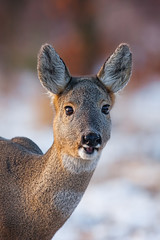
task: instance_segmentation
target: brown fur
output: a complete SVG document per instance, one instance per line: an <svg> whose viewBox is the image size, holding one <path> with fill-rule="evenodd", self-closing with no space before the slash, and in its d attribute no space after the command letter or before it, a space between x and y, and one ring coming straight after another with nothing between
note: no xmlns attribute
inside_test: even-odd
<svg viewBox="0 0 160 240"><path fill-rule="evenodd" d="M29 139L17 137L9 140L0 137L0 185L1 189L0 196L0 240L49 240L70 216L82 197L87 187L91 177L94 171L102 150L110 137L111 122L109 113L105 115L101 110L104 105L109 104L111 109L114 103L115 96L114 93L123 88L128 81L131 73L131 54L127 45L121 45L109 59L105 64L97 75L93 77L71 77L64 63L52 47L46 44L41 48L38 60L38 71L40 80L43 86L53 95L56 114L53 125L54 133L54 143L45 155L39 148L39 147ZM86 145L81 144L83 136L87 136L89 133L93 133L97 136L101 136L101 141L97 145L92 154L86 153ZM65 106L72 106L74 111L71 116L67 116L65 110ZM108 70L110 74L108 83L107 78Z"/></svg>

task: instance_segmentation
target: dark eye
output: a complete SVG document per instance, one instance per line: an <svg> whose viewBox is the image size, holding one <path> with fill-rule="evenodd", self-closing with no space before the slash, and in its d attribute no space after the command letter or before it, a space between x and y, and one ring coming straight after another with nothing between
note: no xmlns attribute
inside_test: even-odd
<svg viewBox="0 0 160 240"><path fill-rule="evenodd" d="M66 115L68 116L72 115L74 111L72 107L70 106L66 106L65 109Z"/></svg>
<svg viewBox="0 0 160 240"><path fill-rule="evenodd" d="M109 115L110 105L108 104L104 104L106 105L103 105L101 110L103 114L107 115L108 113Z"/></svg>

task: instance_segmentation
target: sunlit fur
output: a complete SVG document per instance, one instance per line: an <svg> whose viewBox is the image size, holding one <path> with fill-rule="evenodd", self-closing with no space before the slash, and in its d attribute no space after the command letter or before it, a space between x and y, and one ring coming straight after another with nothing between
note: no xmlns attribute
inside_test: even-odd
<svg viewBox="0 0 160 240"><path fill-rule="evenodd" d="M111 129L111 123L110 114L104 114L102 110L104 104L110 105L110 111L114 103L115 97L114 93L120 90L126 85L129 80L131 71L131 54L127 45L125 44L120 45L117 49L105 63L97 75L90 77L72 77L64 62L50 45L46 44L42 46L38 56L38 75L43 87L54 97L53 103L55 108L55 116L53 124L54 136L54 142L48 151L44 154L34 142L27 138L18 137L8 140L0 137L0 239L6 240L50 240L56 232L66 221L70 216L80 201L87 187L99 160L101 152L108 141L110 137ZM101 142L94 146L89 146L90 151L86 151L89 143L83 143L82 138L91 133L101 136ZM67 116L65 110L66 105L73 107L73 114Z"/></svg>

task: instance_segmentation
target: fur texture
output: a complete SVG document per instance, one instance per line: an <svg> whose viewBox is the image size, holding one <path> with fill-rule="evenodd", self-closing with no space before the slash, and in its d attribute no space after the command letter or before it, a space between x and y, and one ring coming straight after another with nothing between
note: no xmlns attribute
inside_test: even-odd
<svg viewBox="0 0 160 240"><path fill-rule="evenodd" d="M38 57L38 63L37 68L40 81L43 86L50 92L56 94L58 94L63 91L65 87L71 79L69 71L66 66L62 59L61 59L52 46L45 44L46 45L42 45Z"/></svg>
<svg viewBox="0 0 160 240"><path fill-rule="evenodd" d="M88 160L89 159L82 161L83 160L79 157L80 158L74 158L68 155L63 155L62 158L63 165L66 170L72 174L78 174L86 172L93 172L95 169L97 165L100 155L99 153L99 158L97 155L97 158L92 158L94 159Z"/></svg>
<svg viewBox="0 0 160 240"><path fill-rule="evenodd" d="M38 73L40 81L50 94L54 95L54 104L56 113L53 125L54 133L54 142L50 149L44 154L35 143L26 138L17 137L9 140L0 137L0 236L0 240L41 240L50 240L56 232L65 222L70 216L81 199L87 187L95 169L102 151L110 137L111 127L111 121L109 112L114 104L114 93L124 87L129 80L131 69L131 54L127 45L120 45L115 52L104 65L97 76L89 77L71 77L64 63L55 51L50 45L44 44L41 49L38 58ZM95 143L93 136L100 136L101 141ZM84 144L84 139L88 139ZM107 112L103 111L108 108Z"/></svg>
<svg viewBox="0 0 160 240"><path fill-rule="evenodd" d="M108 87L112 92L116 92L124 88L127 84L130 78L131 73L132 61L132 55L130 51L129 46L125 44L121 44L116 50L108 59L104 64L97 75L100 80L104 83L104 85Z"/></svg>

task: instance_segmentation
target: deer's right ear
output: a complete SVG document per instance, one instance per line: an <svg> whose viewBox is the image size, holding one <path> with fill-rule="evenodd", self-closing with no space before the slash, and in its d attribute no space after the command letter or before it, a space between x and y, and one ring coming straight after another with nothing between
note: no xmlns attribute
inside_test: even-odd
<svg viewBox="0 0 160 240"><path fill-rule="evenodd" d="M47 44L44 45L43 44L38 55L38 63L37 67L39 79L43 87L44 87L50 92L54 94L58 94L63 91L70 80L71 79L70 74L65 64L61 58L59 56L51 45Z"/></svg>

